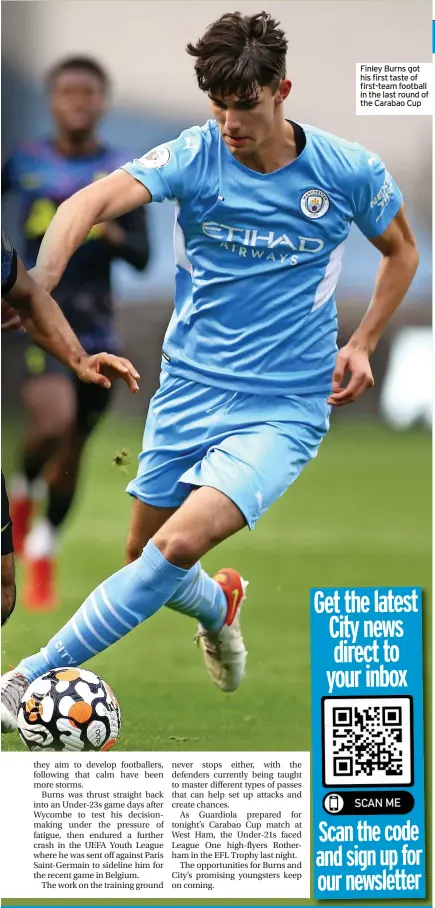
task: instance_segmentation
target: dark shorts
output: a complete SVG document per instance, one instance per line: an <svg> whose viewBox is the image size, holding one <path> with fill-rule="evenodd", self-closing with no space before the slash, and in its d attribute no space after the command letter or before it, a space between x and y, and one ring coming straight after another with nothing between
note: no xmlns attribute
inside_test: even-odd
<svg viewBox="0 0 435 908"><path fill-rule="evenodd" d="M12 524L9 511L9 503L3 471L1 474L1 552L2 556L11 554L14 550L13 546L12 531Z"/></svg>
<svg viewBox="0 0 435 908"><path fill-rule="evenodd" d="M24 370L24 380L37 378L43 375L64 376L72 382L75 390L77 407L76 425L78 430L87 436L92 432L107 409L112 398L113 386L108 390L92 384L83 383L77 378L76 374L52 356L46 353L28 340L25 344L23 356ZM116 351L107 347L103 343L99 349L115 353Z"/></svg>

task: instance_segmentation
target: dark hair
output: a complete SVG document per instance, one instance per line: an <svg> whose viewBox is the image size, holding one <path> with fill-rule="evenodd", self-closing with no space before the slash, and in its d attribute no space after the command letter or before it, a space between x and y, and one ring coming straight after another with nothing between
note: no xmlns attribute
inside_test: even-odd
<svg viewBox="0 0 435 908"><path fill-rule="evenodd" d="M46 83L48 88L51 89L59 75L70 70L77 70L86 72L94 76L99 79L105 92L109 91L110 81L107 73L101 65L97 61L90 57L84 56L71 56L60 61L51 68L47 75Z"/></svg>
<svg viewBox="0 0 435 908"><path fill-rule="evenodd" d="M280 80L285 77L285 61L288 42L277 21L264 11L252 16L245 16L238 12L225 14L209 26L196 45L189 43L186 49L188 54L197 58L195 70L200 89L222 97L228 95L236 95L242 98L256 98L260 87L269 86L275 91Z"/></svg>

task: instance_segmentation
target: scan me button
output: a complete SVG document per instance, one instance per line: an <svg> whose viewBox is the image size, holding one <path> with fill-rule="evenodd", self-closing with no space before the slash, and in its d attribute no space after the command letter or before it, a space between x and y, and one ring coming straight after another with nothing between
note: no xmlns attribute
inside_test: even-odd
<svg viewBox="0 0 435 908"><path fill-rule="evenodd" d="M328 793L323 800L323 809L330 814L353 815L380 814L408 814L414 806L414 798L410 792L397 790L393 791L358 791L346 791Z"/></svg>

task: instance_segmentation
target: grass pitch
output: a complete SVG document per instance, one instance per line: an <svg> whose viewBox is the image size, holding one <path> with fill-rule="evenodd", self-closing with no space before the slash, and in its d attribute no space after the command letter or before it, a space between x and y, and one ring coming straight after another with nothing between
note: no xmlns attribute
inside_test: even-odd
<svg viewBox="0 0 435 908"><path fill-rule="evenodd" d="M291 490L262 518L254 532L246 530L225 543L203 560L210 573L224 566L234 566L251 582L243 617L244 635L249 654L247 677L237 694L224 695L213 686L203 667L202 656L193 643L194 621L164 609L106 652L86 663L107 680L119 698L123 720L118 749L131 751L308 750L310 745L309 591L311 586L420 585L428 592L431 578L431 528L430 524L431 462L430 437L424 430L395 433L376 423L360 420L338 421L321 447L318 458L310 464ZM46 643L52 633L66 621L96 585L121 566L131 503L123 488L134 473L142 432L141 423L109 417L88 445L79 499L64 533L59 563L61 606L55 613L39 614L26 612L20 605L20 569L18 565L18 602L15 614L2 633L3 671ZM111 461L122 447L130 450L131 463L123 474ZM3 737L3 750L25 749L16 736ZM5 471L10 474L10 434L6 425L4 448ZM425 639L429 641L429 604L426 598ZM430 690L428 669L425 690Z"/></svg>

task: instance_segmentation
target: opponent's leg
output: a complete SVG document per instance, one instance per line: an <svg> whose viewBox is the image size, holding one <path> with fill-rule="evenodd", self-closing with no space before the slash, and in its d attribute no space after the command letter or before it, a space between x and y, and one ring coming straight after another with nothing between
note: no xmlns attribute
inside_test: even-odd
<svg viewBox="0 0 435 908"><path fill-rule="evenodd" d="M78 433L75 423L66 429L65 433L59 442L55 453L46 466L44 472L47 490L47 499L44 513L36 520L24 543L25 565L25 580L23 598L27 608L35 610L46 610L54 607L58 601L56 574L56 555L58 544L58 534L61 526L70 510L76 489L81 455L84 445L84 440Z"/></svg>
<svg viewBox="0 0 435 908"><path fill-rule="evenodd" d="M29 419L25 440L22 469L27 482L27 502L31 501L36 479L40 478L49 459L62 443L64 437L68 435L75 418L76 408L74 389L70 378L67 374L48 372L38 377L25 381L22 392ZM52 607L56 601L54 556L56 549L56 530L44 516L38 519L23 542L22 537L25 527L20 521L20 501L15 496L12 517L14 523L18 520L18 545L22 548L25 558L25 573L23 599L26 607L40 609ZM16 479L11 489L17 489ZM25 502L21 500L21 509Z"/></svg>
<svg viewBox="0 0 435 908"><path fill-rule="evenodd" d="M46 518L53 530L57 533L65 520L71 508L77 487L81 459L86 439L78 430L75 422L64 436L55 454L48 463L45 473L47 485L47 497Z"/></svg>
<svg viewBox="0 0 435 908"><path fill-rule="evenodd" d="M47 518L52 527L58 530L66 518L72 506L78 485L82 456L87 442L97 427L108 408L112 399L113 388L108 390L95 385L82 382L74 375L72 383L75 395L75 419L69 432L65 437L58 451L48 466L46 477L48 489Z"/></svg>
<svg viewBox="0 0 435 908"><path fill-rule="evenodd" d="M59 531L71 509L77 491L82 457L87 442L103 416L111 400L111 392L90 384L84 384L71 374L68 378L70 389L74 395L74 418L70 426L66 428L54 454L46 466L44 473L48 491L45 517L38 521L28 538L25 548L27 559L27 602L31 607L48 608L56 601L55 585L55 565L53 557Z"/></svg>
<svg viewBox="0 0 435 908"><path fill-rule="evenodd" d="M14 528L15 551L22 552L25 538L29 529L34 498L38 496L38 488L44 467L56 449L59 440L73 421L75 414L75 400L70 378L64 368L41 350L33 345L25 350L24 359L26 373L21 392L22 399L27 415L27 422L18 471L11 481L11 511Z"/></svg>

